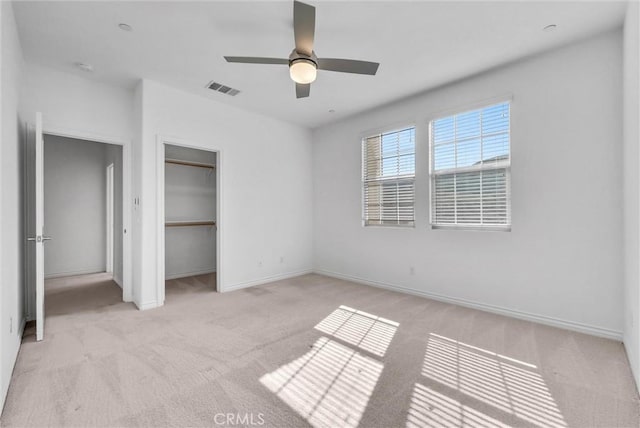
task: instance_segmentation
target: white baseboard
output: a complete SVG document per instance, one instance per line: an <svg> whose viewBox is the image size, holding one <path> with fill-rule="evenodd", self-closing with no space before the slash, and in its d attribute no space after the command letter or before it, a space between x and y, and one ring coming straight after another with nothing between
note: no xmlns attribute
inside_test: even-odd
<svg viewBox="0 0 640 428"><path fill-rule="evenodd" d="M103 269L89 269L85 270L81 270L64 272L50 273L52 274L45 274L45 279L51 279L72 276L91 274L102 273L106 271Z"/></svg>
<svg viewBox="0 0 640 428"><path fill-rule="evenodd" d="M314 272L310 269L306 270L303 270L285 273L262 278L260 279L238 283L230 285L225 286L221 288L220 292L229 292L258 285L299 276Z"/></svg>
<svg viewBox="0 0 640 428"><path fill-rule="evenodd" d="M134 301L134 303L138 309L142 311L156 308L161 306L163 305L158 305L157 301L152 301L145 302L138 304L138 303Z"/></svg>
<svg viewBox="0 0 640 428"><path fill-rule="evenodd" d="M552 317L525 312L458 298L451 297L381 282L366 279L330 271L315 269L313 272L318 274L385 289L426 298L452 304L471 308L519 319L579 332L605 338L621 341L623 336L622 332L606 328L560 319Z"/></svg>
<svg viewBox="0 0 640 428"><path fill-rule="evenodd" d="M0 390L0 413L3 410L10 385L10 381L12 377L20 350L22 343L22 339L27 321L24 317L21 322L15 337L16 343L16 349L14 354L10 355L9 359L11 366L10 375L6 382L8 384L2 384L2 388Z"/></svg>
<svg viewBox="0 0 640 428"><path fill-rule="evenodd" d="M127 293L123 292L123 301L126 302L134 302L134 299L131 293Z"/></svg>
<svg viewBox="0 0 640 428"><path fill-rule="evenodd" d="M169 274L165 275L165 280L168 280L181 278L194 276L215 273L217 269L208 269L206 270L196 271L180 273Z"/></svg>

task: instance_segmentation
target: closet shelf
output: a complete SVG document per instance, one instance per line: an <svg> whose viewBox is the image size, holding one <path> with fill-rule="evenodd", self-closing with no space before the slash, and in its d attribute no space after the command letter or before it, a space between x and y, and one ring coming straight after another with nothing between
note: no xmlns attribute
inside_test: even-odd
<svg viewBox="0 0 640 428"><path fill-rule="evenodd" d="M165 223L165 227L177 227L198 226L216 226L216 222L214 221L171 221Z"/></svg>
<svg viewBox="0 0 640 428"><path fill-rule="evenodd" d="M165 159L165 163L180 165L187 166L203 168L210 169L215 169L215 165L211 164L203 163L173 159Z"/></svg>

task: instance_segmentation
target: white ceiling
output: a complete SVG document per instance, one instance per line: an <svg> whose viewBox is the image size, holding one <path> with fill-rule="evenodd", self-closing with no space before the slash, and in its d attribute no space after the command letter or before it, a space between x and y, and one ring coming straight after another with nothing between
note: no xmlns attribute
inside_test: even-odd
<svg viewBox="0 0 640 428"><path fill-rule="evenodd" d="M213 2L74 1L66 2L14 2L14 8L25 60L101 81L131 88L141 78L148 78L232 105L312 128L544 50L620 26L626 9L626 2L543 2L537 1L515 2L438 2L424 1L402 2L308 1L317 8L315 50L319 57L339 57L381 62L378 74L372 77L320 71L309 98L297 99L286 66L230 64L225 62L222 55L287 57L293 48L292 1L276 2L255 1ZM234 97L203 89L212 80L240 89L242 93ZM89 75L73 66L78 61L92 64L96 71ZM132 33L119 30L118 23L127 23L133 27ZM554 32L541 31L547 24L558 24Z"/></svg>

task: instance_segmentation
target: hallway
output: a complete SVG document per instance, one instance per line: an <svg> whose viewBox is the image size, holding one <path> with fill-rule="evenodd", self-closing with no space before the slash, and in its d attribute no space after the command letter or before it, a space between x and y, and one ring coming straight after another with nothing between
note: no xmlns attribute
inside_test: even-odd
<svg viewBox="0 0 640 428"><path fill-rule="evenodd" d="M55 278L45 280L45 312L48 322L57 315L71 315L95 311L104 312L110 306L122 303L122 289L114 282L110 273L98 273L94 274Z"/></svg>

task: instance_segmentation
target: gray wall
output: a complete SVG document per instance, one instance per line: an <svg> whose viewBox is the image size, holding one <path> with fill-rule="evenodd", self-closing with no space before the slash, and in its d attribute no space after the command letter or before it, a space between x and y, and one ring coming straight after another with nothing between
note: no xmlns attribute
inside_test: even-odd
<svg viewBox="0 0 640 428"><path fill-rule="evenodd" d="M216 170L170 164L165 165L165 217L167 221L216 220ZM216 271L216 232L215 228L207 226L165 228L165 277L168 279ZM165 158L185 160L203 163L216 164L215 153L167 145L165 145Z"/></svg>
<svg viewBox="0 0 640 428"><path fill-rule="evenodd" d="M86 141L46 135L44 146L44 166L45 234L53 238L45 247L45 276L49 277L70 275L104 271L106 264L106 192L106 165L107 145Z"/></svg>

